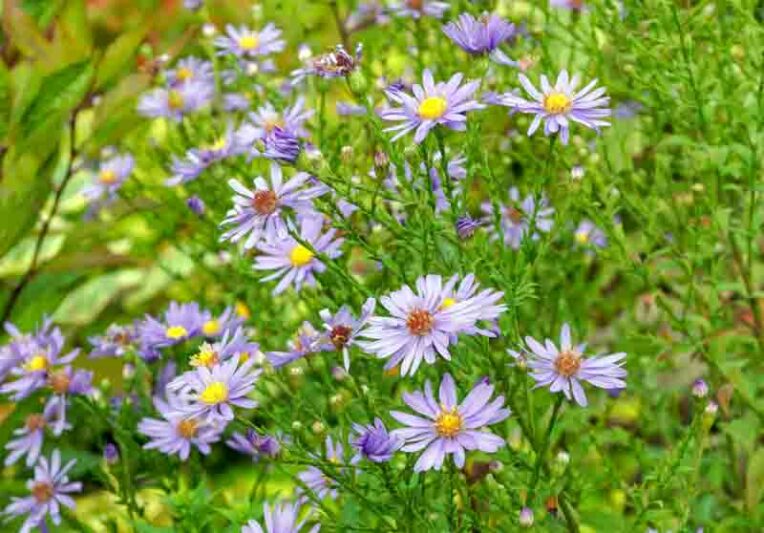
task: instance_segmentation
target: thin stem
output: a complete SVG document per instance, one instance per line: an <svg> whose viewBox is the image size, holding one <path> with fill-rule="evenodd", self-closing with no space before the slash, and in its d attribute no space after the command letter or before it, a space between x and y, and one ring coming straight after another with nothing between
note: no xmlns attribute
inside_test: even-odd
<svg viewBox="0 0 764 533"><path fill-rule="evenodd" d="M541 470L550 441L552 432L554 428L560 410L565 398L563 394L558 394L546 432L538 450L532 479L529 492L529 501L532 501L535 493Z"/></svg>

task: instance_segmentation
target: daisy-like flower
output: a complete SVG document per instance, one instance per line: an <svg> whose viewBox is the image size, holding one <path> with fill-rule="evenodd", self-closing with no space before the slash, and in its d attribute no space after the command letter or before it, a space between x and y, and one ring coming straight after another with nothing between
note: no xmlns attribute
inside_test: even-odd
<svg viewBox="0 0 764 533"><path fill-rule="evenodd" d="M357 464L363 457L375 463L381 463L389 461L393 455L403 444L401 440L391 435L387 430L382 420L376 417L374 424L364 426L354 423L353 428L356 434L350 438L350 444L356 451L356 455L351 459L351 464Z"/></svg>
<svg viewBox="0 0 764 533"><path fill-rule="evenodd" d="M134 325L122 326L124 325L111 324L104 335L90 337L88 340L93 347L90 353L90 358L109 357L121 357L130 350L134 348L135 344L138 339L138 335Z"/></svg>
<svg viewBox="0 0 764 533"><path fill-rule="evenodd" d="M269 23L259 32L243 26L235 27L230 24L226 26L226 34L216 38L214 44L219 50L220 55L230 54L240 58L248 57L253 58L272 54L284 50L285 42L281 37L281 31L273 23Z"/></svg>
<svg viewBox="0 0 764 533"><path fill-rule="evenodd" d="M518 250L522 241L529 236L534 239L538 238L537 230L545 233L550 231L553 225L554 208L548 206L548 200L544 196L538 203L530 193L521 202L519 190L515 186L509 189L510 203L500 206L500 222L504 237L504 244ZM486 216L484 222L488 225L494 225L494 212L493 205L489 202L484 202L481 207ZM495 232L492 238L499 238L499 233Z"/></svg>
<svg viewBox="0 0 764 533"><path fill-rule="evenodd" d="M178 392L178 396L184 403L182 410L186 414L211 422L220 421L227 422L234 418L233 406L251 410L258 405L247 396L254 390L254 384L260 374L260 369L253 370L254 359L250 358L240 365L240 356L237 354L227 360L211 367L201 365L175 379L168 385L168 389Z"/></svg>
<svg viewBox="0 0 764 533"><path fill-rule="evenodd" d="M60 453L56 448L49 459L41 457L34 470L34 477L27 481L26 485L31 494L22 498L14 497L9 505L3 510L3 514L7 517L27 516L20 529L20 533L27 533L36 528L46 531L46 520L48 516L55 525L61 525L60 505L71 509L75 508L75 502L68 494L81 491L82 487L81 482L70 482L67 475L77 460L72 460L62 467Z"/></svg>
<svg viewBox="0 0 764 533"><path fill-rule="evenodd" d="M242 324L244 320L235 311L234 307L227 307L222 314L217 317L206 311L202 313L203 321L201 328L201 334L208 338L215 338L223 336L230 332L239 328Z"/></svg>
<svg viewBox="0 0 764 533"><path fill-rule="evenodd" d="M299 505L295 503L290 503L284 502L274 504L272 510L268 503L264 504L264 529L256 520L249 520L246 525L242 527L241 533L300 533L307 520L298 521L299 511ZM311 533L317 533L320 529L320 524L316 524L306 532Z"/></svg>
<svg viewBox="0 0 764 533"><path fill-rule="evenodd" d="M245 435L238 433L233 433L230 438L226 443L229 447L243 454L252 456L253 460L256 460L263 456L274 457L280 453L281 446L277 438L267 435L260 435L250 428Z"/></svg>
<svg viewBox="0 0 764 533"><path fill-rule="evenodd" d="M349 371L350 363L349 352L349 348L356 343L356 338L361 330L368 320L375 308L376 302L374 298L368 298L363 306L359 318L355 319L350 310L347 306L342 306L333 316L328 309L321 310L319 315L324 322L325 335L326 339L325 348L328 351L333 350L342 351L345 371Z"/></svg>
<svg viewBox="0 0 764 533"><path fill-rule="evenodd" d="M200 81L193 81L171 88L156 88L141 97L137 108L139 113L150 118L170 118L179 122L183 116L199 109L211 101L214 94L214 85Z"/></svg>
<svg viewBox="0 0 764 533"><path fill-rule="evenodd" d="M402 106L382 109L380 115L384 120L402 122L385 130L398 132L392 137L393 141L416 129L414 139L416 143L421 143L433 127L442 125L453 130L462 131L466 129L466 112L485 108L472 97L479 86L479 81L472 81L460 86L463 76L460 72L456 74L447 82L434 82L431 71L426 68L423 74L423 85L414 84L412 96L402 91L386 91L388 98Z"/></svg>
<svg viewBox="0 0 764 533"><path fill-rule="evenodd" d="M319 352L324 349L324 341L321 334L307 321L302 324L297 333L295 340L289 342L289 349L286 351L273 351L267 353L267 357L270 362L276 369L292 362Z"/></svg>
<svg viewBox="0 0 764 533"><path fill-rule="evenodd" d="M451 293L454 285L446 284L449 291L445 292L442 278L438 274L419 277L416 283L416 293L406 286L380 299L382 306L390 313L390 317L372 316L367 327L359 334L366 339L357 343L364 349L380 358L389 359L384 368L388 370L401 363L401 376L413 375L423 360L430 364L434 364L438 355L450 361L449 345L456 343L458 333L474 333L476 321L481 318L481 309L471 297L463 301L452 303ZM496 294L501 298L501 293L480 296L493 305Z"/></svg>
<svg viewBox="0 0 764 533"><path fill-rule="evenodd" d="M584 219L579 224L574 233L574 237L577 244L581 246L593 246L597 248L605 248L608 242L607 238L603 231L599 228L590 220Z"/></svg>
<svg viewBox="0 0 764 533"><path fill-rule="evenodd" d="M204 343L200 346L199 351L191 357L190 365L194 367L205 366L211 368L223 361L225 361L236 355L244 362L249 359L255 354L259 352L259 345L250 341L241 328L226 331L220 341L212 344Z"/></svg>
<svg viewBox="0 0 764 533"><path fill-rule="evenodd" d="M607 355L585 358L584 353L587 344L572 345L571 332L568 324L564 324L561 329L559 350L551 340L547 339L543 345L530 336L526 337L525 341L530 351L528 365L531 370L531 375L536 382L536 387L549 386L550 392L555 393L562 391L568 400L573 399L581 406L587 406L587 399L580 381L585 381L597 387L607 389L623 389L627 386L624 380L628 372L622 368L626 354L622 352Z"/></svg>
<svg viewBox="0 0 764 533"><path fill-rule="evenodd" d="M194 81L210 84L214 84L214 70L211 62L200 59L196 57L191 56L180 59L174 68L167 71L166 76L167 82L169 86L174 87Z"/></svg>
<svg viewBox="0 0 764 533"><path fill-rule="evenodd" d="M243 249L250 249L263 240L270 241L284 239L288 236L286 215L288 210L304 216L315 213L312 200L325 192L327 188L318 186L304 187L308 182L310 177L307 173L299 172L284 183L282 167L273 162L270 169L270 179L267 180L261 176L254 178L254 189L249 189L233 178L227 183L237 194L233 197L234 207L227 214L221 225L233 225L234 227L223 234L220 239L236 243L243 239Z"/></svg>
<svg viewBox="0 0 764 533"><path fill-rule="evenodd" d="M300 96L292 106L285 107L281 112L277 111L271 103L267 103L248 115L248 120L238 129L236 134L238 142L242 145L249 146L259 140L263 140L274 128L279 127L297 137L308 137L308 133L304 126L305 121L313 115L313 110L306 110L304 97Z"/></svg>
<svg viewBox="0 0 764 533"><path fill-rule="evenodd" d="M156 449L167 455L178 455L183 462L187 460L193 446L206 456L211 450L211 445L219 440L224 425L211 423L200 418L184 413L176 397L170 393L167 402L159 398L154 397L154 404L163 419L147 418L142 419L138 425L138 431L152 439L142 447L146 449Z"/></svg>
<svg viewBox="0 0 764 533"><path fill-rule="evenodd" d="M55 408L57 412L56 416L57 420L54 428L56 432L61 433L66 426L66 409L68 405L68 396L73 395L86 395L92 393L92 384L93 372L82 369L73 369L69 364L61 369L50 371L48 374L47 382L52 394L48 399L46 404L46 408Z"/></svg>
<svg viewBox="0 0 764 533"><path fill-rule="evenodd" d="M492 289L484 289L479 291L480 285L476 280L474 274L470 273L460 280L458 275L452 276L445 285L443 289L443 300L440 306L446 309L458 303L463 303L473 309L473 316L476 321L494 321L507 309L505 304L497 304L503 297L503 293ZM477 334L490 337L497 336L493 331L480 328L476 323L466 328L464 332L470 334Z"/></svg>
<svg viewBox="0 0 764 533"><path fill-rule="evenodd" d="M23 426L14 430L13 433L14 437L4 446L9 453L4 462L5 466L9 466L15 463L21 458L26 456L26 466L30 467L34 465L39 457L44 440L45 432L46 428L51 427L51 422L54 422L57 411L56 406L46 405L42 412L28 415L26 418ZM64 428L54 423L53 428L54 435L58 436Z"/></svg>
<svg viewBox="0 0 764 533"><path fill-rule="evenodd" d="M318 467L310 466L306 470L299 473L297 477L310 490L314 493L318 499L323 499L328 496L333 499L337 498L338 493L336 489L337 485L335 481L323 473ZM341 442L334 443L331 436L327 436L325 441L326 451L326 460L335 465L341 465L344 461L344 450ZM339 469L340 473L344 469Z"/></svg>
<svg viewBox="0 0 764 533"><path fill-rule="evenodd" d="M84 197L90 201L94 201L104 199L113 200L117 193L131 173L134 167L134 158L128 154L123 155L118 155L102 163L91 184L84 187L81 192Z"/></svg>
<svg viewBox="0 0 764 533"><path fill-rule="evenodd" d="M174 156L171 168L172 176L165 182L167 186L173 186L189 182L197 178L202 172L215 163L230 157L243 153L243 148L237 141L233 129L229 126L224 134L208 145L200 148L192 148L187 151L184 158L180 159Z"/></svg>
<svg viewBox="0 0 764 533"><path fill-rule="evenodd" d="M447 454L453 454L454 464L461 469L465 462L465 450L478 450L488 453L494 453L505 444L504 439L488 431L480 431L485 427L502 421L508 417L510 412L504 405L504 396L499 396L490 402L495 387L484 381L477 384L459 405L457 399L456 388L453 378L448 373L443 376L440 386L438 402L434 398L430 381L425 382L424 392L404 393L403 398L404 402L422 417L398 411L392 411L391 416L407 427L391 431L392 435L405 441L401 451L411 453L425 450L414 465L414 471L420 472L432 469L440 470Z"/></svg>
<svg viewBox="0 0 764 533"><path fill-rule="evenodd" d="M323 219L319 216L307 216L302 219L300 227L300 239L308 244L310 249L289 235L280 241L262 242L257 247L263 253L255 257L255 270L275 270L272 274L264 277L262 281L268 281L281 278L273 291L274 296L279 294L292 284L297 292L305 285L314 286L316 281L314 274L324 272L327 267L315 254L320 253L331 259L339 257L342 253L340 248L345 239L335 238L336 230L331 227L327 232L322 234Z"/></svg>
<svg viewBox="0 0 764 533"><path fill-rule="evenodd" d="M7 375L16 367L20 365L27 359L31 357L36 353L42 350L52 342L54 337L61 336L60 330L53 327L52 321L48 318L44 318L42 325L34 333L25 333L19 330L16 326L9 322L5 322L4 329L11 339L8 343L0 347L0 382L4 381Z"/></svg>
<svg viewBox="0 0 764 533"><path fill-rule="evenodd" d="M181 304L171 301L162 321L147 315L144 321L140 322L137 327L142 346L147 349L154 348L161 348L177 344L200 334L204 322L204 318L198 304L194 302Z"/></svg>
<svg viewBox="0 0 764 533"><path fill-rule="evenodd" d="M444 14L449 8L449 4L445 2L429 0L392 0L388 3L388 7L391 13L399 17L407 17L417 19L426 16L437 18L442 18Z"/></svg>
<svg viewBox="0 0 764 533"><path fill-rule="evenodd" d="M527 100L512 93L505 93L499 97L500 103L514 110L535 115L527 133L530 137L544 121L544 134L548 136L558 133L563 144L568 144L570 122L576 122L599 132L600 127L611 125L606 119L612 114L608 106L610 98L605 95L606 88L602 87L595 89L597 82L596 78L582 89L577 91L580 81L579 74L574 75L570 80L567 70L562 70L558 76L556 83L552 86L546 76L541 75L541 92L537 89L523 73L519 75L520 82L532 100Z"/></svg>
<svg viewBox="0 0 764 533"><path fill-rule="evenodd" d="M443 26L443 32L456 44L471 55L489 54L491 58L500 63L512 63L498 48L501 44L512 38L517 34L515 25L494 14L485 13L478 19L467 13L462 13L456 22L450 22Z"/></svg>

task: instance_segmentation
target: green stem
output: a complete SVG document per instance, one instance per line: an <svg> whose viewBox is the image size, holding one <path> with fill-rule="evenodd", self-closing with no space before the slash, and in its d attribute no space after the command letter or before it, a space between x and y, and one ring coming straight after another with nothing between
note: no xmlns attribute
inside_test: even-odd
<svg viewBox="0 0 764 533"><path fill-rule="evenodd" d="M543 462L551 440L551 435L558 417L559 412L565 399L564 395L558 394L546 432L538 450L532 479L529 492L529 501L532 501L535 494L537 483L538 483Z"/></svg>

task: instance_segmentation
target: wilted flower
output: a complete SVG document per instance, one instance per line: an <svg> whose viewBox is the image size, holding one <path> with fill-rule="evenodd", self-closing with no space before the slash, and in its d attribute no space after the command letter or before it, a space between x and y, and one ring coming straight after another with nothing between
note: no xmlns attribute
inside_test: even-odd
<svg viewBox="0 0 764 533"><path fill-rule="evenodd" d="M349 348L356 343L356 338L364 325L365 325L375 308L376 302L374 298L368 298L363 306L359 318L355 319L347 306L342 306L333 316L328 309L321 310L319 314L324 323L326 341L324 345L325 350L335 350L342 351L345 371L349 371L350 364L349 353Z"/></svg>
<svg viewBox="0 0 764 533"><path fill-rule="evenodd" d="M465 398L462 403L458 404L455 384L450 374L446 373L443 377L440 385L438 402L434 398L430 381L426 381L424 392L404 393L403 400L412 409L425 417L392 410L391 416L408 427L394 430L392 435L406 441L400 451L412 453L424 450L414 466L414 471L419 472L433 469L440 470L447 454L453 454L454 464L461 469L465 462L465 450L478 450L488 453L494 453L505 444L502 438L488 431L483 430L486 426L500 422L509 416L510 411L504 407L504 396L499 396L489 403L495 387L486 382L479 382Z"/></svg>
<svg viewBox="0 0 764 533"><path fill-rule="evenodd" d="M101 164L99 170L92 183L86 186L82 189L81 194L90 201L100 200L104 198L108 200L114 199L118 191L132 172L134 165L134 158L128 154L115 156Z"/></svg>
<svg viewBox="0 0 764 533"><path fill-rule="evenodd" d="M235 27L230 24L226 26L226 34L215 38L214 43L221 55L230 54L240 58L247 57L253 58L282 51L286 44L281 38L281 32L273 23L269 23L259 32L243 26Z"/></svg>
<svg viewBox="0 0 764 533"><path fill-rule="evenodd" d="M505 244L515 249L519 248L522 241L530 235L534 239L539 237L534 230L549 232L553 225L554 208L548 206L548 201L544 195L538 202L530 193L521 202L519 190L515 187L511 187L509 191L510 202L505 205L500 205L500 221ZM491 202L484 202L481 207L486 216L485 223L493 225L494 207ZM499 233L495 232L492 238L499 238Z"/></svg>
<svg viewBox="0 0 764 533"><path fill-rule="evenodd" d="M562 143L567 145L569 138L569 129L570 121L576 122L599 132L600 127L611 125L605 119L611 115L611 110L607 107L610 97L604 96L606 89L602 87L594 90L598 80L594 80L576 93L580 80L578 73L570 79L567 71L563 69L560 73L554 86L550 84L546 76L541 75L541 92L538 91L524 74L519 74L519 79L525 90L530 96L532 100L527 100L512 93L506 93L500 97L500 103L520 112L534 114L535 116L527 132L530 137L544 121L544 134L548 136L559 132Z"/></svg>
<svg viewBox="0 0 764 533"><path fill-rule="evenodd" d="M479 81L472 81L460 86L463 77L462 73L457 73L447 82L434 82L431 71L426 68L423 74L423 85L413 85L413 97L402 91L386 91L388 98L402 106L383 109L379 114L384 120L402 122L385 130L398 132L392 137L393 141L416 129L414 139L416 143L421 143L432 128L438 125L442 125L453 130L462 131L466 130L466 112L486 107L472 98L479 85Z"/></svg>
<svg viewBox="0 0 764 533"><path fill-rule="evenodd" d="M382 420L376 417L373 424L364 426L354 423L353 428L356 433L356 436L350 438L350 444L356 451L356 455L351 459L351 464L357 464L363 457L373 462L378 463L386 462L390 460L395 452L402 446L402 441L395 437L389 434Z"/></svg>
<svg viewBox="0 0 764 533"><path fill-rule="evenodd" d="M569 324L564 324L561 331L559 350L551 340L547 339L543 345L530 336L526 337L525 341L530 351L528 365L531 369L531 375L536 382L536 387L549 386L552 393L563 392L568 399L574 399L581 406L585 407L588 402L580 380L586 381L597 387L607 389L622 389L626 387L624 379L627 373L622 367L626 354L622 352L609 355L583 358L586 344L572 345Z"/></svg>
<svg viewBox="0 0 764 533"><path fill-rule="evenodd" d="M337 45L333 51L321 55L315 58L309 58L305 67L295 70L291 73L292 79L292 85L298 85L307 75L313 75L324 78L329 78L346 77L356 70L361 59L362 51L362 45L359 43L356 48L355 55L350 55L342 45Z"/></svg>

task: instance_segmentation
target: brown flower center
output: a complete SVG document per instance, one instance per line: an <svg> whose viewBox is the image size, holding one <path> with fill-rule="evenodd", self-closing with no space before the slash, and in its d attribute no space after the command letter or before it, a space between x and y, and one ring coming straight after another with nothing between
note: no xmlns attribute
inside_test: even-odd
<svg viewBox="0 0 764 533"><path fill-rule="evenodd" d="M48 501L53 497L54 493L54 488L50 483L46 482L36 482L32 487L31 492L35 499L40 503L44 503Z"/></svg>
<svg viewBox="0 0 764 533"><path fill-rule="evenodd" d="M40 414L32 414L27 417L25 422L25 426L27 430L31 432L39 430L45 427L46 423L45 418Z"/></svg>
<svg viewBox="0 0 764 533"><path fill-rule="evenodd" d="M570 377L577 373L581 365L581 354L573 350L565 350L560 352L555 361L554 364L556 371L561 375L565 377Z"/></svg>
<svg viewBox="0 0 764 533"><path fill-rule="evenodd" d="M428 334L432 329L434 318L428 311L420 309L415 309L408 316L406 324L411 334L422 336Z"/></svg>
<svg viewBox="0 0 764 533"><path fill-rule="evenodd" d="M506 209L506 214L509 219L515 224L519 224L524 218L524 214L522 210L513 206L511 206Z"/></svg>
<svg viewBox="0 0 764 533"><path fill-rule="evenodd" d="M68 391L71 380L68 374L64 370L60 370L50 374L48 378L48 383L55 393L60 394L64 394Z"/></svg>
<svg viewBox="0 0 764 533"><path fill-rule="evenodd" d="M407 3L410 8L416 10L421 11L423 8L424 0L407 0Z"/></svg>
<svg viewBox="0 0 764 533"><path fill-rule="evenodd" d="M259 190L256 191L252 200L252 206L257 213L261 215L269 215L275 212L277 205L277 196L273 191L267 190Z"/></svg>
<svg viewBox="0 0 764 533"><path fill-rule="evenodd" d="M336 325L331 331L329 335L330 340L336 349L340 349L344 347L347 343L352 332L352 329L347 326L343 325Z"/></svg>
<svg viewBox="0 0 764 533"><path fill-rule="evenodd" d="M178 433L185 439L189 439L193 438L196 434L198 427L194 419L186 419L177 424L177 429Z"/></svg>

